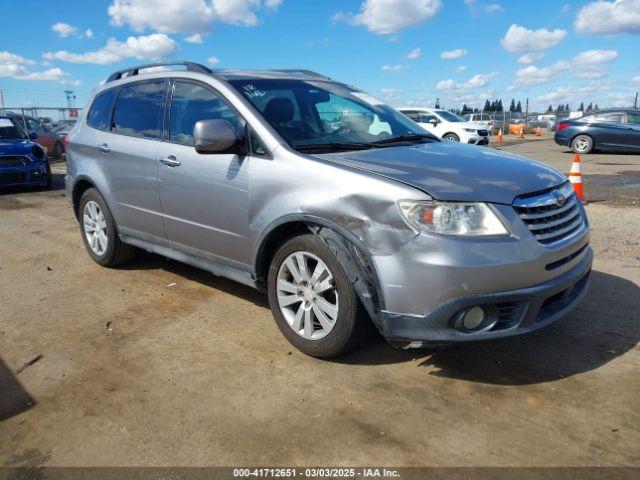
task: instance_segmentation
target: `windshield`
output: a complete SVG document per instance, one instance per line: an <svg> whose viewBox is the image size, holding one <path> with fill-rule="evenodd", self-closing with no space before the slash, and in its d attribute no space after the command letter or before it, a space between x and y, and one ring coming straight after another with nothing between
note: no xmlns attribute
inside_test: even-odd
<svg viewBox="0 0 640 480"><path fill-rule="evenodd" d="M453 113L448 111L440 110L434 111L441 117L446 120L450 122L464 122L464 119Z"/></svg>
<svg viewBox="0 0 640 480"><path fill-rule="evenodd" d="M0 139L26 139L27 137L22 129L13 119L9 118L0 118Z"/></svg>
<svg viewBox="0 0 640 480"><path fill-rule="evenodd" d="M354 148L365 145L372 148L379 142L397 137L406 142L410 135L429 137L428 133L415 123L379 100L363 92L346 85L324 81L283 80L279 79L252 79L250 80L231 80L230 83L261 112L263 116L280 135L294 148L302 148L314 146L329 148L333 146L344 149L349 144ZM411 141L430 141L423 138L412 138Z"/></svg>

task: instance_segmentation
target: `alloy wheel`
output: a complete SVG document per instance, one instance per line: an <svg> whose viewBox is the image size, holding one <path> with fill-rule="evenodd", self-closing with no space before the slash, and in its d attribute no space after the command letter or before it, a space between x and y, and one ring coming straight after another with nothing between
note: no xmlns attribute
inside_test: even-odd
<svg viewBox="0 0 640 480"><path fill-rule="evenodd" d="M291 254L280 265L277 276L277 299L280 310L290 328L303 338L310 340L319 340L329 334L335 326L339 311L338 294L332 273L324 262L318 256L306 251L299 251Z"/></svg>
<svg viewBox="0 0 640 480"><path fill-rule="evenodd" d="M106 221L103 213L98 203L90 199L85 205L83 211L83 227L86 239L92 251L97 255L101 256L107 251L108 243Z"/></svg>
<svg viewBox="0 0 640 480"><path fill-rule="evenodd" d="M575 140L574 149L581 153L588 151L590 147L590 142L586 137L582 136L580 136Z"/></svg>

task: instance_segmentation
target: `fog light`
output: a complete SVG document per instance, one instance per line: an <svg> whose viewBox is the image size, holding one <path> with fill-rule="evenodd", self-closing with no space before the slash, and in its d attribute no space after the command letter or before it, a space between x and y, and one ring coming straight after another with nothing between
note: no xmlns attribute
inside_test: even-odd
<svg viewBox="0 0 640 480"><path fill-rule="evenodd" d="M468 330L474 330L480 327L483 323L485 319L486 315L484 309L478 306L476 306L466 311L463 317L462 322L464 328Z"/></svg>

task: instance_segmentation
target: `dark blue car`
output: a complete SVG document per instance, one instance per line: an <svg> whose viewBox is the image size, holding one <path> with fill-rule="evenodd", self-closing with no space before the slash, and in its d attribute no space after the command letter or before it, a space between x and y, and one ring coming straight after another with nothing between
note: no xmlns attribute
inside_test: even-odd
<svg viewBox="0 0 640 480"><path fill-rule="evenodd" d="M585 154L597 150L636 152L640 153L640 110L626 109L619 109L615 110L604 110L588 114L580 118L563 120L558 123L554 139L557 144L570 147L576 153Z"/></svg>
<svg viewBox="0 0 640 480"><path fill-rule="evenodd" d="M36 135L28 136L20 126L12 117L0 116L0 187L11 186L35 186L48 187L51 183L51 171L49 161L43 148L34 141Z"/></svg>

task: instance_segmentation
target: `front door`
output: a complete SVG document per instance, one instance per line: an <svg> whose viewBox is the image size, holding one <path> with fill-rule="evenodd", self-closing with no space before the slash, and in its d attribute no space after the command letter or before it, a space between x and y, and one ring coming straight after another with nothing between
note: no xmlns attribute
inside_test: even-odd
<svg viewBox="0 0 640 480"><path fill-rule="evenodd" d="M248 220L248 169L249 158L232 153L200 154L194 148L193 130L196 121L208 119L227 119L239 132L244 130L244 121L226 102L221 96L210 87L202 83L184 80L175 80L173 87L168 118L168 138L160 145L158 171L160 197L166 234L168 239L176 248L200 255L221 257L244 264L250 264L250 250Z"/></svg>

